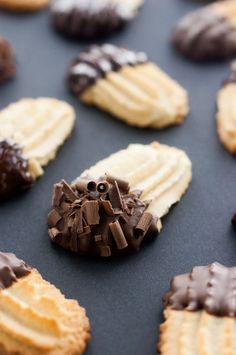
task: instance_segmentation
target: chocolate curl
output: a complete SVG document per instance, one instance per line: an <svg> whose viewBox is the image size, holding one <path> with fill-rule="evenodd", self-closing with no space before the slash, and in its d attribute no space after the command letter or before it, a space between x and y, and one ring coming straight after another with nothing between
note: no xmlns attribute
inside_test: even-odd
<svg viewBox="0 0 236 355"><path fill-rule="evenodd" d="M106 179L109 183L113 185L114 185L116 181L117 183L117 184L120 190L125 193L128 193L130 189L130 185L129 182L115 177L111 175L107 174L106 175L105 174L106 178Z"/></svg>
<svg viewBox="0 0 236 355"><path fill-rule="evenodd" d="M73 186L79 191L82 192L92 192L96 191L97 185L95 181L89 181L85 179L81 178L78 178Z"/></svg>
<svg viewBox="0 0 236 355"><path fill-rule="evenodd" d="M66 197L70 202L74 202L74 201L79 198L77 196L72 189L69 184L67 184L65 180L62 180L61 182L62 186L62 190Z"/></svg>
<svg viewBox="0 0 236 355"><path fill-rule="evenodd" d="M109 246L101 246L100 249L101 255L100 253L101 257L110 257L111 255L111 250Z"/></svg>
<svg viewBox="0 0 236 355"><path fill-rule="evenodd" d="M122 210L124 210L124 206L123 206L121 197L117 182L115 181L114 185L112 187L109 191L109 198L111 202L113 208L118 208Z"/></svg>
<svg viewBox="0 0 236 355"><path fill-rule="evenodd" d="M99 206L98 201L86 201L82 208L86 220L89 225L98 225L100 220L99 211Z"/></svg>
<svg viewBox="0 0 236 355"><path fill-rule="evenodd" d="M76 213L75 217L75 221L74 222L77 228L77 230L76 230L78 234L82 233L83 231L83 226L82 213L82 209L80 208Z"/></svg>
<svg viewBox="0 0 236 355"><path fill-rule="evenodd" d="M58 183L54 185L52 200L52 206L54 207L58 207L60 205L60 201L62 196L62 184L60 183Z"/></svg>
<svg viewBox="0 0 236 355"><path fill-rule="evenodd" d="M105 181L98 183L97 186L97 191L101 194L106 194L109 190L109 184Z"/></svg>
<svg viewBox="0 0 236 355"><path fill-rule="evenodd" d="M153 217L151 213L145 212L142 216L137 225L134 232L136 238L140 238L139 237L145 236L145 235L149 229L153 220Z"/></svg>
<svg viewBox="0 0 236 355"><path fill-rule="evenodd" d="M48 223L49 227L55 227L57 224L62 218L62 217L54 208L48 215Z"/></svg>
<svg viewBox="0 0 236 355"><path fill-rule="evenodd" d="M120 225L119 221L115 221L115 222L109 224L109 226L115 241L118 249L119 250L125 249L128 245L128 244L125 237L122 229Z"/></svg>

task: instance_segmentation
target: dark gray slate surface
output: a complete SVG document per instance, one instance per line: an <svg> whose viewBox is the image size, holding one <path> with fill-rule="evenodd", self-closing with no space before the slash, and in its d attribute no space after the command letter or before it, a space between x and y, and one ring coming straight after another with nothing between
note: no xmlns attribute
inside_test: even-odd
<svg viewBox="0 0 236 355"><path fill-rule="evenodd" d="M163 131L141 130L130 127L93 108L84 107L69 94L63 84L66 69L69 62L86 43L71 42L54 33L49 25L47 11L29 15L13 15L0 13L0 33L8 37L15 47L18 60L18 77L0 88L0 108L22 97L52 96L69 101L77 110L77 124L72 136L60 151L56 160L49 165L44 175L31 190L18 198L0 206L0 249L4 251L12 251L40 270L44 277L54 283L69 297L77 298L87 310L91 320L92 338L86 355L154 355L158 325L161 321L162 295L167 290L171 276L190 270L194 265L205 264L217 261L230 265L236 264L236 237L231 229L230 222L231 215L236 208L235 187L236 160L219 144L215 129L215 93L228 71L228 62L204 65L194 64L185 60L175 53L168 43L170 32L177 19L189 10L196 8L199 4L185 0L148 0L136 20L122 32L107 39L114 43L146 51L151 59L159 64L186 87L190 94L191 112L183 126L170 128ZM47 236L46 223L53 183L63 178L71 180L77 176L86 168L100 159L133 142L148 143L155 140L179 147L187 151L192 161L194 178L188 193L164 220L164 227L159 239L148 245L137 255L114 260L95 260L72 255L52 246Z"/></svg>

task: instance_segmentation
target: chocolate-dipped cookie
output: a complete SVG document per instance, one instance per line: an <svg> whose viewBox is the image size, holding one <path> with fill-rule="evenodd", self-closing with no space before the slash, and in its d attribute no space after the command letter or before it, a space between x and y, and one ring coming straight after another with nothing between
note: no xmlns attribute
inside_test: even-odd
<svg viewBox="0 0 236 355"><path fill-rule="evenodd" d="M37 178L43 174L43 167L48 164L50 160L54 159L59 148L70 134L73 128L75 119L75 113L72 107L65 102L50 98L40 98L36 99L23 99L15 103L0 111L0 200L13 196L17 193L30 187Z"/></svg>
<svg viewBox="0 0 236 355"><path fill-rule="evenodd" d="M144 0L92 0L53 0L51 7L51 17L54 27L60 32L68 36L79 39L84 38L95 38L107 35L119 29L135 17Z"/></svg>
<svg viewBox="0 0 236 355"><path fill-rule="evenodd" d="M166 295L164 299L165 309L164 313L165 321L161 326L161 332L159 348L161 355L180 354L198 355L202 354L209 355L235 354L236 320L236 294L235 289L236 267L226 267L218 263L214 263L207 266L202 266L193 268L192 272L174 277L171 283L170 290Z"/></svg>
<svg viewBox="0 0 236 355"><path fill-rule="evenodd" d="M95 105L131 125L142 127L162 128L174 124L180 124L188 113L188 97L187 93L177 82L173 80L153 63L149 62L145 53L141 52L135 52L124 48L120 48L110 44L106 44L102 46L92 46L78 55L72 63L69 69L68 76L68 84L71 91L83 102L90 105Z"/></svg>
<svg viewBox="0 0 236 355"><path fill-rule="evenodd" d="M16 72L16 68L15 57L14 52L11 45L5 38L1 37L0 38L0 83L14 76Z"/></svg>
<svg viewBox="0 0 236 355"><path fill-rule="evenodd" d="M219 1L188 14L181 19L177 25L173 34L173 43L178 50L184 55L194 60L206 60L223 59L236 54L236 0L227 0L225 1Z"/></svg>
<svg viewBox="0 0 236 355"><path fill-rule="evenodd" d="M235 110L236 90L236 60L231 65L231 70L227 78L225 79L223 84L217 95L217 112L216 116L217 128L218 135L220 140L229 152L236 154L236 114Z"/></svg>
<svg viewBox="0 0 236 355"><path fill-rule="evenodd" d="M89 321L83 308L79 305L77 301L66 299L62 293L54 286L44 280L37 270L32 268L13 254L0 252L0 303L1 307L0 326L0 355L38 355L42 354L47 355L82 355L90 336L90 330Z"/></svg>
<svg viewBox="0 0 236 355"><path fill-rule="evenodd" d="M143 242L157 235L161 228L161 219L168 211L171 206L180 200L182 196L187 189L191 179L191 163L185 153L177 149L154 143L150 145L131 145L126 149L122 150L99 162L94 166L87 170L71 184L62 181L54 186L52 209L48 216L49 234L52 241L66 249L85 255L89 255L107 257L137 252Z"/></svg>

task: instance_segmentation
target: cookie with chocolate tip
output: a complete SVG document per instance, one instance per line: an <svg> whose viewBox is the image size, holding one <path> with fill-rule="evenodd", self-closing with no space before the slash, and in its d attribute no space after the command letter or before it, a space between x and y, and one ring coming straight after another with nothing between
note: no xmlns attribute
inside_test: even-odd
<svg viewBox="0 0 236 355"><path fill-rule="evenodd" d="M142 243L157 236L161 229L161 219L168 211L171 206L180 200L191 180L191 162L183 151L170 147L154 143L150 145L133 145L106 158L81 174L73 183L69 184L63 180L54 186L51 210L48 217L49 235L52 241L65 249L84 255L107 257L129 254L139 251Z"/></svg>
<svg viewBox="0 0 236 355"><path fill-rule="evenodd" d="M170 125L182 123L188 112L188 94L177 82L172 79L155 64L149 61L146 54L142 52L137 52L109 44L100 46L94 45L83 51L74 59L69 68L68 77L68 85L70 89L79 100L89 105L94 105L133 126L142 127L162 128Z"/></svg>
<svg viewBox="0 0 236 355"><path fill-rule="evenodd" d="M40 98L36 99L23 99L13 104L0 111L0 200L8 198L13 196L19 192L28 188L33 184L35 180L43 174L43 167L47 165L50 160L54 159L59 148L70 134L73 128L75 119L75 113L73 108L65 102L50 98Z"/></svg>
<svg viewBox="0 0 236 355"><path fill-rule="evenodd" d="M185 56L194 60L209 60L224 59L236 54L236 0L226 0L224 1L218 1L185 15L178 23L173 33L172 41L176 48Z"/></svg>
<svg viewBox="0 0 236 355"><path fill-rule="evenodd" d="M62 293L53 285L43 279L39 272L35 269L31 267L11 253L6 253L0 252L0 302L1 306L0 329L0 351L1 355L11 355L15 354L22 355L37 355L41 354L50 355L56 354L65 355L74 354L81 355L83 354L90 336L90 328L89 321L86 315L85 309L80 306L77 301L66 299Z"/></svg>
<svg viewBox="0 0 236 355"><path fill-rule="evenodd" d="M218 135L220 140L227 150L233 154L236 154L236 114L235 110L236 90L236 60L231 65L231 69L229 74L227 78L225 79L223 84L217 95L217 112L216 116L217 128Z"/></svg>
<svg viewBox="0 0 236 355"><path fill-rule="evenodd" d="M137 15L139 7L143 4L144 0L92 0L94 1L86 0L53 0L51 7L51 17L52 23L56 30L72 38L83 39L95 38L110 34L119 29L129 22Z"/></svg>
<svg viewBox="0 0 236 355"><path fill-rule="evenodd" d="M236 320L236 300L235 283L236 267L227 267L217 263L206 266L202 266L196 267L189 273L177 276L172 279L169 292L165 295L164 300L165 309L164 312L165 321L161 326L161 331L159 349L161 355L202 354L210 355L235 354Z"/></svg>
<svg viewBox="0 0 236 355"><path fill-rule="evenodd" d="M3 37L0 36L0 83L14 76L16 72L16 63L14 51L9 41Z"/></svg>

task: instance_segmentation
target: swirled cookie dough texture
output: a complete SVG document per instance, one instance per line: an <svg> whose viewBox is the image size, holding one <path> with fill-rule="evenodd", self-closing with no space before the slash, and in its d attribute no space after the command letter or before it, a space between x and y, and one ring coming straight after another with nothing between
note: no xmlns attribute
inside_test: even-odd
<svg viewBox="0 0 236 355"><path fill-rule="evenodd" d="M216 117L217 123L217 130L220 140L223 144L231 153L236 154L236 108L235 104L236 98L236 62L233 62L231 66L231 73L225 81L223 87L219 91L217 97L217 113Z"/></svg>
<svg viewBox="0 0 236 355"><path fill-rule="evenodd" d="M170 291L166 294L165 301L165 312L164 310L165 321L161 326L161 332L159 348L161 355L221 355L225 354L236 355L236 306L235 287L236 267L229 268L217 263L206 266L196 267L190 273L174 277L171 283Z"/></svg>
<svg viewBox="0 0 236 355"><path fill-rule="evenodd" d="M66 35L75 38L94 38L109 34L123 27L126 23L130 21L137 15L139 7L141 6L144 0L81 0L53 0L51 7L51 13L52 23L57 30Z"/></svg>
<svg viewBox="0 0 236 355"><path fill-rule="evenodd" d="M12 11L35 11L40 9L46 6L49 2L49 0L0 0L0 8Z"/></svg>
<svg viewBox="0 0 236 355"><path fill-rule="evenodd" d="M172 205L180 201L182 196L188 188L192 177L192 169L191 162L186 154L182 150L155 142L149 145L135 144L129 145L127 149L121 150L102 160L82 174L83 177L88 176L98 178L106 173L127 180L130 184L131 190L141 190L143 192L140 198L143 200L152 200L149 206L148 210L159 218L163 217L169 210Z"/></svg>
<svg viewBox="0 0 236 355"><path fill-rule="evenodd" d="M75 119L75 113L73 108L65 102L50 98L39 98L37 99L23 99L10 105L0 112L0 163L5 176L0 176L3 180L0 190L0 197L5 185L5 189L9 195L10 193L8 186L6 186L11 179L12 170L16 174L20 175L22 182L22 166L24 169L24 176L26 167L32 178L34 180L43 174L43 167L49 163L49 161L55 158L58 148L63 144L65 140L70 134L73 128ZM21 164L15 164L16 160L13 156L17 156L17 161L22 162ZM14 186L13 194L17 188L21 189L21 186Z"/></svg>
<svg viewBox="0 0 236 355"><path fill-rule="evenodd" d="M186 91L175 81L173 80L156 65L148 61L147 56L141 52L135 52L107 44L102 46L92 46L88 50L81 53L73 62L69 69L68 80L69 86L73 93L84 103L97 106L129 124L140 127L145 127L162 128L174 124L181 123L188 112L188 100Z"/></svg>
<svg viewBox="0 0 236 355"><path fill-rule="evenodd" d="M195 60L220 59L226 58L236 54L236 0L227 0L225 1L219 1L188 14L181 19L177 25L173 34L173 42L177 49L184 55Z"/></svg>
<svg viewBox="0 0 236 355"><path fill-rule="evenodd" d="M0 354L5 355L81 355L84 351L87 343L90 337L90 330L89 321L83 308L74 300L67 300L56 287L45 281L36 269L32 269L21 260L17 259L14 254L4 253L0 253Z"/></svg>

